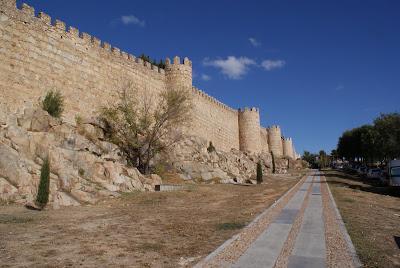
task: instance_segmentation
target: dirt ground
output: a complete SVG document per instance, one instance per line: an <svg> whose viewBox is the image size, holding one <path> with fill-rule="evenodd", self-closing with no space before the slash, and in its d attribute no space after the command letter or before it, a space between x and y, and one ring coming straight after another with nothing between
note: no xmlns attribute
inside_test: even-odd
<svg viewBox="0 0 400 268"><path fill-rule="evenodd" d="M28 210L18 205L0 205L0 267L75 267L79 266L90 267L177 267L190 266L194 264L236 233L259 213L269 206L295 184L300 177L296 177L269 177L264 184L247 186L229 185L192 185L186 191L148 193L138 192L125 194L120 198L103 201L96 205L89 205L78 207L68 207L57 210L48 210L40 212Z"/></svg>
<svg viewBox="0 0 400 268"><path fill-rule="evenodd" d="M335 171L326 171L326 176L339 209L357 252L361 261L365 267L400 267L400 191L381 186L378 181L371 180L364 178Z"/></svg>

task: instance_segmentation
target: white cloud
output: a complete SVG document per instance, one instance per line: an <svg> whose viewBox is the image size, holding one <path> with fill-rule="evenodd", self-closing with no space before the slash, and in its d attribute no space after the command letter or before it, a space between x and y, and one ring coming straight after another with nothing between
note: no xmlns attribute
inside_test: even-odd
<svg viewBox="0 0 400 268"><path fill-rule="evenodd" d="M125 15L120 17L121 21L121 22L126 25L132 24L137 25L143 27L145 26L145 21L140 19L133 15Z"/></svg>
<svg viewBox="0 0 400 268"><path fill-rule="evenodd" d="M246 57L242 57L228 56L227 59L217 59L213 60L207 59L209 58L204 59L203 64L206 66L212 66L220 69L222 73L231 79L240 79L248 72L249 68L249 66L256 65L255 61L251 59Z"/></svg>
<svg viewBox="0 0 400 268"><path fill-rule="evenodd" d="M283 60L265 60L263 61L262 61L261 65L265 70L270 71L275 69L279 69L284 67L286 64L287 63Z"/></svg>
<svg viewBox="0 0 400 268"><path fill-rule="evenodd" d="M211 80L211 76L210 76L206 74L202 74L201 77L202 80L207 81Z"/></svg>
<svg viewBox="0 0 400 268"><path fill-rule="evenodd" d="M255 47L257 47L261 46L261 42L260 42L254 38L252 37L248 39L251 44Z"/></svg>
<svg viewBox="0 0 400 268"><path fill-rule="evenodd" d="M338 85L335 89L335 91L342 91L344 88L344 86L340 84L341 85Z"/></svg>

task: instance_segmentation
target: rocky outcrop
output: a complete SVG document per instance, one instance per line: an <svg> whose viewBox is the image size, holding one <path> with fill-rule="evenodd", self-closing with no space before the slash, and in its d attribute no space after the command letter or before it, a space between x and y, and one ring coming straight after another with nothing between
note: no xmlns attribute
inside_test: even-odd
<svg viewBox="0 0 400 268"><path fill-rule="evenodd" d="M234 183L255 182L256 172L256 165L259 160L262 164L264 174L273 173L273 168L272 157L270 153L265 153L253 154L244 152L234 149L228 152L224 152L216 150L208 153L208 142L202 138L196 137L188 137L173 146L166 158L169 159L170 164L180 173L182 178L186 180L192 180L202 182L209 182ZM297 169L296 161L285 158L275 158L275 173L286 173L290 168Z"/></svg>
<svg viewBox="0 0 400 268"><path fill-rule="evenodd" d="M0 199L22 203L31 202L35 198L40 175L41 166L45 157L49 157L51 165L50 193L49 202L50 206L56 208L60 206L72 206L87 203L95 203L102 198L118 196L120 192L141 191L153 191L155 185L161 183L161 177L153 175L146 177L135 168L128 167L117 147L103 139L102 132L96 120L85 119L77 126L72 125L53 118L46 112L39 108L26 108L22 114L10 113L3 105L0 109Z"/></svg>

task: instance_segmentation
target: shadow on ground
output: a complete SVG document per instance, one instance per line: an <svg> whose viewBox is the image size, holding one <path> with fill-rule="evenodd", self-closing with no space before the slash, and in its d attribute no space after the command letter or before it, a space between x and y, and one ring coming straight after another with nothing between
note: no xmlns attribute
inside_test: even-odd
<svg viewBox="0 0 400 268"><path fill-rule="evenodd" d="M399 188L384 186L382 184L379 180L375 179L370 179L366 177L339 172L324 172L324 176L330 181L330 184L335 185L341 187L347 187L353 189L377 194L393 196L394 197L400 197L400 190ZM339 181L335 180L336 178L343 179ZM343 181L345 180L350 181L350 182Z"/></svg>

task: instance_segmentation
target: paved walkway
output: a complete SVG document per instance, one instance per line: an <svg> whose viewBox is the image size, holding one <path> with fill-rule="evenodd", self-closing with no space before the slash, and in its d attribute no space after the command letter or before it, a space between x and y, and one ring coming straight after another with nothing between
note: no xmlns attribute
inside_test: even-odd
<svg viewBox="0 0 400 268"><path fill-rule="evenodd" d="M339 226L341 221L340 215L334 216L336 222L327 222L327 213L334 213L336 207L325 182L321 177L318 171L316 171L308 177L292 196L286 204L262 232L242 253L238 258L229 265L226 261L223 265L204 265L204 267L260 267L305 267L309 268L316 267L326 267L335 266L335 257L331 257L332 253L328 248L332 245L331 225ZM338 265L344 267L353 267L354 263L348 258L345 262ZM345 230L342 230L340 236L345 237L347 234ZM347 240L348 248L352 248L351 240ZM340 251L332 254L341 255ZM351 250L345 249L347 255ZM224 253L215 253L215 255L220 254ZM223 248L218 250L222 252ZM235 240L242 240L238 238Z"/></svg>

